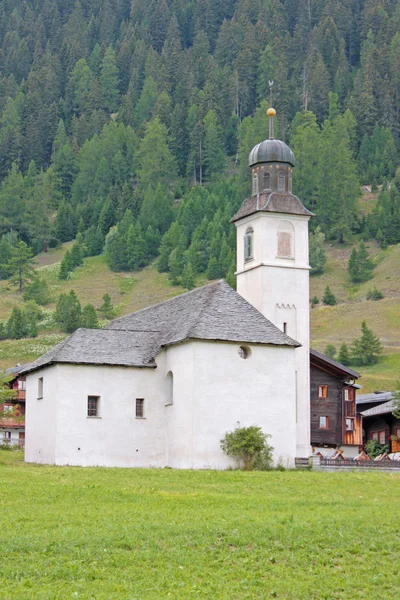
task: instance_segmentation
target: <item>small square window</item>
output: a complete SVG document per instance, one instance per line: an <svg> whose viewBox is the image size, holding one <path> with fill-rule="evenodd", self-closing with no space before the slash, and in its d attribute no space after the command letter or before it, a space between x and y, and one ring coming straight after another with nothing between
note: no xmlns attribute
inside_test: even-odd
<svg viewBox="0 0 400 600"><path fill-rule="evenodd" d="M319 385L318 388L318 397L321 398L327 398L328 394L328 386L326 385Z"/></svg>
<svg viewBox="0 0 400 600"><path fill-rule="evenodd" d="M136 418L144 418L144 399L142 398L137 398L136 401Z"/></svg>
<svg viewBox="0 0 400 600"><path fill-rule="evenodd" d="M100 415L99 411L100 407L100 397L96 396L88 396L87 409L87 416L90 417L99 417Z"/></svg>
<svg viewBox="0 0 400 600"><path fill-rule="evenodd" d="M3 435L4 441L9 442L11 441L11 431L5 431Z"/></svg>
<svg viewBox="0 0 400 600"><path fill-rule="evenodd" d="M329 416L320 416L319 419L319 428L323 428L325 429L329 428Z"/></svg>
<svg viewBox="0 0 400 600"><path fill-rule="evenodd" d="M38 378L38 399L44 398L43 397L43 377L39 377L41 378Z"/></svg>
<svg viewBox="0 0 400 600"><path fill-rule="evenodd" d="M346 431L354 431L354 419L352 418L346 418Z"/></svg>

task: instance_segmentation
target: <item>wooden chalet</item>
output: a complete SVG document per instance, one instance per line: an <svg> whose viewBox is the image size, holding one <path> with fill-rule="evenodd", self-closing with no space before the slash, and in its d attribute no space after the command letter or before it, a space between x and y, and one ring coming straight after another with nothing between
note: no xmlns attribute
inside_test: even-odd
<svg viewBox="0 0 400 600"><path fill-rule="evenodd" d="M400 420L393 413L395 407L392 399L362 411L364 435L364 443L372 439L383 445L389 446L389 453L393 453L400 452ZM390 391L385 393L392 397Z"/></svg>
<svg viewBox="0 0 400 600"><path fill-rule="evenodd" d="M343 447L346 455L346 448L353 447L353 454L363 444L362 425L362 417L356 408L356 391L360 387L356 382L360 375L355 371L337 362L314 350L310 350L310 401L311 423L311 443L312 447L338 448Z"/></svg>
<svg viewBox="0 0 400 600"><path fill-rule="evenodd" d="M15 391L14 397L0 406L0 444L5 444L18 445L23 447L25 443L25 405L26 393L25 389L26 383L26 377L23 375L19 376L19 371L24 367L19 366L6 370L6 374L12 377L9 387Z"/></svg>

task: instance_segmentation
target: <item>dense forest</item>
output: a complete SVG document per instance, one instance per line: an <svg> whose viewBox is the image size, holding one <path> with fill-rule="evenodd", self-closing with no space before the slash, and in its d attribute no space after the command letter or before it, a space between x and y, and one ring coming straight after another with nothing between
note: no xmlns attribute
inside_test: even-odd
<svg viewBox="0 0 400 600"><path fill-rule="evenodd" d="M168 271L171 281L191 287L195 273L206 273L210 279L226 275L231 281L234 267L234 231L228 222L249 190L247 156L252 146L267 136L266 109L271 101L277 110L278 135L290 144L297 158L293 190L316 215L313 225L329 239L344 242L356 234L387 244L400 243L400 181L395 178L400 146L400 2L396 0L29 0L1 0L0 13L0 277L11 277L10 263L21 240L36 254L47 244L51 246L77 238L76 262L69 255L59 275L65 278L83 256L105 253L113 270L139 269L159 255L158 270ZM361 218L356 205L362 183L381 190L378 204L369 216Z"/></svg>

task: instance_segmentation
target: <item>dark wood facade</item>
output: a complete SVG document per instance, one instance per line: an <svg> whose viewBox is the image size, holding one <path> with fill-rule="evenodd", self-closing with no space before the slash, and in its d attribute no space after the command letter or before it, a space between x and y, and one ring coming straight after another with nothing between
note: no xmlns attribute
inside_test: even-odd
<svg viewBox="0 0 400 600"><path fill-rule="evenodd" d="M356 390L354 386L354 382L360 374L314 351L310 351L310 397L311 427L311 445L316 446L338 447L343 445L362 446L362 416L356 411Z"/></svg>

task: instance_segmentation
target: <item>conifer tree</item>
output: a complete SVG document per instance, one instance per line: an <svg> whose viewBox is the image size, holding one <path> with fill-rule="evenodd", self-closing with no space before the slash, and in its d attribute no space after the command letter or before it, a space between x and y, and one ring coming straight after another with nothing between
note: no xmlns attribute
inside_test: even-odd
<svg viewBox="0 0 400 600"><path fill-rule="evenodd" d="M11 275L11 280L18 288L19 293L22 293L25 284L32 282L35 278L35 272L33 266L34 262L32 250L27 245L25 242L21 241L13 248L11 256L6 266L6 270Z"/></svg>
<svg viewBox="0 0 400 600"><path fill-rule="evenodd" d="M102 62L100 80L101 107L107 112L111 113L116 111L118 107L119 97L119 92L118 69L116 63L116 57L112 46L109 46L106 51Z"/></svg>
<svg viewBox="0 0 400 600"><path fill-rule="evenodd" d="M96 310L92 304L88 303L83 309L82 313L82 317L81 326L87 328L92 328L90 329L98 328L99 326Z"/></svg>
<svg viewBox="0 0 400 600"><path fill-rule="evenodd" d="M103 317L103 318L107 319L111 319L114 318L115 314L115 309L112 303L111 296L107 293L103 295L102 300L103 300L102 304L99 309L99 311Z"/></svg>
<svg viewBox="0 0 400 600"><path fill-rule="evenodd" d="M183 270L182 277L182 286L189 290L193 289L195 286L195 280L193 270L190 262L188 261L187 261Z"/></svg>
<svg viewBox="0 0 400 600"><path fill-rule="evenodd" d="M371 278L374 265L369 257L367 249L364 242L362 240L359 245L359 249L353 248L353 249L348 262L348 271L352 282L357 283L361 282L366 281Z"/></svg>
<svg viewBox="0 0 400 600"><path fill-rule="evenodd" d="M361 328L362 333L361 338L354 340L351 349L352 360L357 364L362 365L370 365L376 363L378 360L378 355L382 353L383 347L379 337L374 334L371 329L368 328L365 319L362 323Z"/></svg>
<svg viewBox="0 0 400 600"><path fill-rule="evenodd" d="M343 342L340 348L339 353L337 358L338 362L346 366L350 365L351 360L350 359L350 353L347 344Z"/></svg>
<svg viewBox="0 0 400 600"><path fill-rule="evenodd" d="M331 291L329 286L327 286L324 291L323 300L322 300L325 305L328 305L333 306L337 304L337 301L335 296L332 291Z"/></svg>

